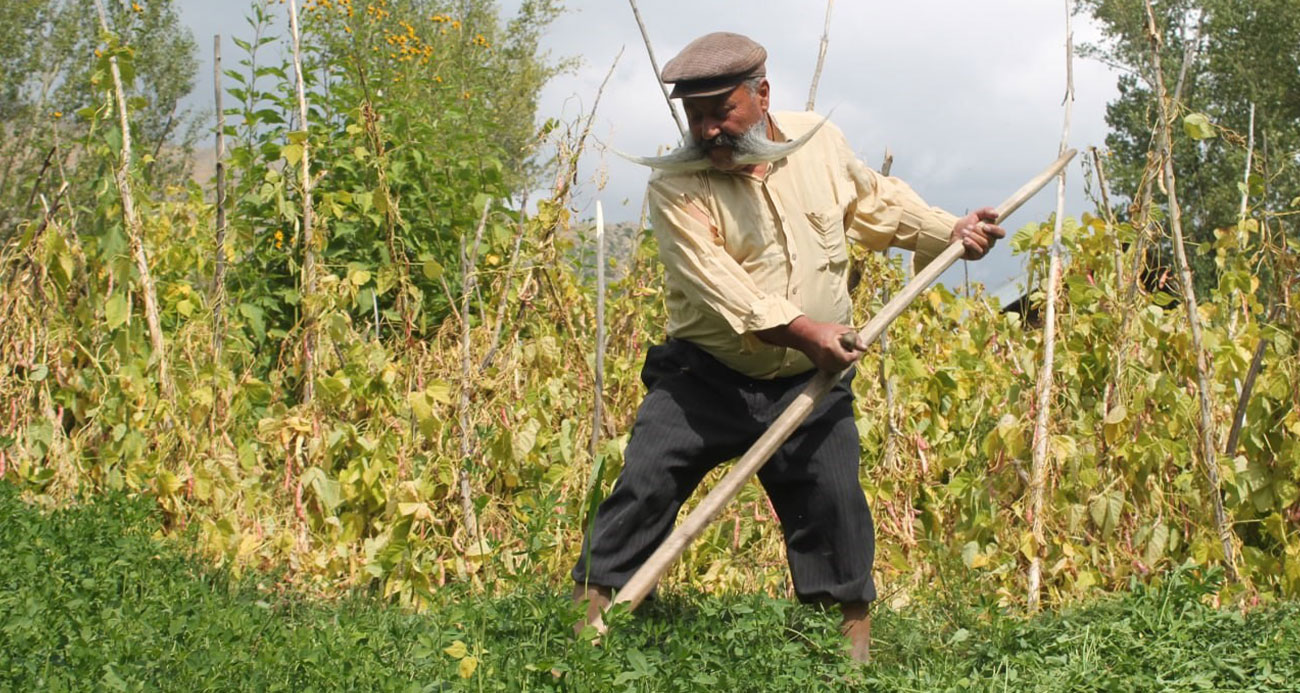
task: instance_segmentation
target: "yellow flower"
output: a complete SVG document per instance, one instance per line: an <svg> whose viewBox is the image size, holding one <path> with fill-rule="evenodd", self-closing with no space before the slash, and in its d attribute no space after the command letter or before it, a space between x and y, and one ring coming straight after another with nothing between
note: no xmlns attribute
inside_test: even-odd
<svg viewBox="0 0 1300 693"><path fill-rule="evenodd" d="M454 20L451 24L452 28L455 29L459 30L460 28L460 23L458 20Z"/></svg>
<svg viewBox="0 0 1300 693"><path fill-rule="evenodd" d="M133 1L132 6L133 11L138 13L143 11L143 9L141 5Z"/></svg>
<svg viewBox="0 0 1300 693"><path fill-rule="evenodd" d="M60 111L54 111L52 114L53 118L58 119L60 119L63 115L64 114Z"/></svg>

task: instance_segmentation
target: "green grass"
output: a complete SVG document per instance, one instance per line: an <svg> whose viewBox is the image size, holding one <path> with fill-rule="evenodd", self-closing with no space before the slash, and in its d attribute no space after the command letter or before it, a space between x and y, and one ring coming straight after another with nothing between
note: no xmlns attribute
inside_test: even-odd
<svg viewBox="0 0 1300 693"><path fill-rule="evenodd" d="M449 588L439 595L446 602L423 616L407 613L362 594L337 603L259 590L258 583L274 584L273 576L257 575L237 581L189 556L183 544L153 540L159 522L147 501L112 497L49 514L26 506L9 483L0 485L0 690L556 690L575 691L1046 690L1296 690L1300 685L1300 604L1280 604L1243 615L1206 608L1200 599L1216 585L1185 573L1084 606L1027 620L1002 614L979 596L950 585L921 606L898 612L882 609L875 619L877 663L863 670L839 657L835 614L765 597L722 598L697 594L666 594L634 615L613 614L613 629L600 649L574 641L567 626L577 615L550 582L519 585L509 597L487 598ZM463 679L460 642L478 667Z"/></svg>

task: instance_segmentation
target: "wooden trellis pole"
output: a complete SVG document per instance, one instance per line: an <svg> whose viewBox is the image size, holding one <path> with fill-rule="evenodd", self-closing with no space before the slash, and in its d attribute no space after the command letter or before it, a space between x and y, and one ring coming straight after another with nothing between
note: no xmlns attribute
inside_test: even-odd
<svg viewBox="0 0 1300 693"><path fill-rule="evenodd" d="M130 249L139 275L139 281L153 353L157 361L160 390L164 398L170 398L173 390L168 371L165 343L160 323L156 293L143 240L144 231L142 221L136 208L129 176L132 163L132 143L125 90L116 56L110 52L109 62L120 125L122 142L120 157L114 172L115 181L120 193ZM95 0L101 31L109 33L105 9L102 0Z"/></svg>
<svg viewBox="0 0 1300 693"><path fill-rule="evenodd" d="M807 111L814 110L815 99L829 43L829 31L834 0L827 0L824 29L819 45L818 57L814 73L811 82L809 94L806 106Z"/></svg>
<svg viewBox="0 0 1300 693"><path fill-rule="evenodd" d="M221 37L218 33L214 38L213 47L214 69L214 96L217 119L215 138L215 253L215 266L210 296L213 321L213 359L219 361L222 353L224 332L225 266L225 243L226 225L225 202L225 144L224 137L225 119L224 115L221 64Z"/></svg>
<svg viewBox="0 0 1300 693"><path fill-rule="evenodd" d="M315 302L315 244L313 211L312 182L310 170L310 143L306 135L309 125L301 51L300 30L295 0L288 0L294 69L300 128L303 135L299 167L302 190L302 206L301 223L304 257L301 273L303 317L303 366L304 376L303 403L310 403L314 393L315 350L315 316L313 307Z"/></svg>
<svg viewBox="0 0 1300 693"><path fill-rule="evenodd" d="M1236 582L1237 576L1232 530L1224 511L1214 439L1211 394L1209 387L1209 367L1204 348L1197 302L1190 265L1187 258L1182 232L1181 213L1177 196L1172 144L1170 107L1163 77L1160 55L1160 37L1150 0L1145 0L1155 91L1159 109L1160 125L1159 132L1174 251L1179 267L1183 304L1187 314L1196 361L1200 414L1199 427L1201 453L1209 487L1214 518L1224 554L1225 569L1229 579Z"/></svg>
<svg viewBox="0 0 1300 693"><path fill-rule="evenodd" d="M1033 458L1029 492L1029 513L1034 541L1034 553L1030 560L1027 583L1027 602L1030 610L1036 610L1039 606L1041 576L1041 554L1045 541L1043 534L1044 495L1046 491L1050 432L1049 428L1053 383L1056 322L1056 308L1061 272L1061 239L1065 207L1066 170L1062 169L1059 175L1057 193L1057 206L1049 264L1046 297L1043 362L1038 374L1036 419L1033 438ZM1059 151L1063 154L1067 152L1074 96L1073 74L1072 12L1072 0L1065 0L1066 47L1066 93L1064 103L1064 121Z"/></svg>
<svg viewBox="0 0 1300 693"><path fill-rule="evenodd" d="M644 42L655 77L656 81L660 88L672 116L683 138L687 136L688 131L671 100L669 93L660 76L661 72L658 64L645 26L635 0L628 0Z"/></svg>

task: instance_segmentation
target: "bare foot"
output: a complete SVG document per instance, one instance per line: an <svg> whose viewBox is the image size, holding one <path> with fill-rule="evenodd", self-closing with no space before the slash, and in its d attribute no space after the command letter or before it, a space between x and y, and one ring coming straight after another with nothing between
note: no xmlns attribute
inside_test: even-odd
<svg viewBox="0 0 1300 693"><path fill-rule="evenodd" d="M612 600L612 590L608 587L591 584L587 585L575 584L572 598L575 605L585 606L584 617L573 625L575 636L581 637L582 632L587 625L593 626L598 635L591 643L595 645L599 644L601 635L607 634L607 627L603 620L603 612L609 608Z"/></svg>
<svg viewBox="0 0 1300 693"><path fill-rule="evenodd" d="M849 655L853 660L864 664L870 662L871 628L871 617L868 602L851 602L840 605L843 617L840 629L846 639L849 646Z"/></svg>

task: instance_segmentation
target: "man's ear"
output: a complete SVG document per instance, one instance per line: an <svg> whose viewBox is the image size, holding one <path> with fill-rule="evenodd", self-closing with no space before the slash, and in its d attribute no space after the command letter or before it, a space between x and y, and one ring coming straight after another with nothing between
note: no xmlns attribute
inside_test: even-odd
<svg viewBox="0 0 1300 693"><path fill-rule="evenodd" d="M761 110L765 113L768 111L770 99L770 85L767 79L763 78L759 84L756 92Z"/></svg>

